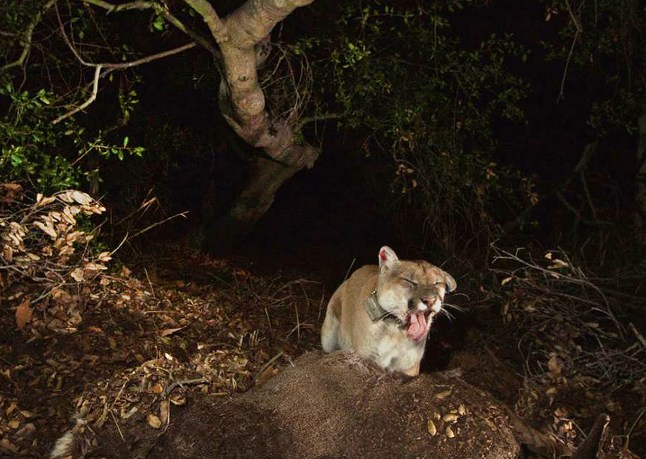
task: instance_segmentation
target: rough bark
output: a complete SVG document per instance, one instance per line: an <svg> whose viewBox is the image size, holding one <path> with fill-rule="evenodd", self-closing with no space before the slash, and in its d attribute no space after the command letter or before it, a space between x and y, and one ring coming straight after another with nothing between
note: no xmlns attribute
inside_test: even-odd
<svg viewBox="0 0 646 459"><path fill-rule="evenodd" d="M259 156L253 161L251 178L226 217L211 228L211 234L205 234L205 244L210 247L225 245L245 234L265 213L272 204L275 194L281 185L301 169L312 166L320 153L319 149L304 142L298 132L299 121L296 109L278 119L272 118L266 109L265 96L259 83L257 69L264 59L258 55L257 48L267 41L272 28L298 7L310 4L314 0L249 0L222 20L207 0L184 0L203 18L221 51L223 72L219 96L219 103L223 116L239 137L252 146L261 150L265 156Z"/></svg>

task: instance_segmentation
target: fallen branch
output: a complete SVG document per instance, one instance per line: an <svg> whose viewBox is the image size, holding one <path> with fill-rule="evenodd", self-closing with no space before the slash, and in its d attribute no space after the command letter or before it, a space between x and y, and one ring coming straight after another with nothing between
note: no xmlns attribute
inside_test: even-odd
<svg viewBox="0 0 646 459"><path fill-rule="evenodd" d="M513 252L504 250L492 245L496 267L490 270L500 276L504 290L501 314L506 324L514 324L510 331L516 336L518 350L525 358L525 375L531 379L536 378L559 379L562 370L569 379L577 375L591 377L590 381L615 389L638 380L646 369L643 358L646 354L646 338L638 332L633 324L624 324L616 317L626 301L618 301L616 297L606 295L599 279L594 282L562 251L549 251L541 262L533 258L531 253L518 249ZM637 341L630 339L630 333L636 337Z"/></svg>
<svg viewBox="0 0 646 459"><path fill-rule="evenodd" d="M168 398L174 389L178 387L182 387L185 385L201 384L208 383L208 380L205 378L197 378L193 379L173 381L171 384L169 384L161 395L162 399Z"/></svg>

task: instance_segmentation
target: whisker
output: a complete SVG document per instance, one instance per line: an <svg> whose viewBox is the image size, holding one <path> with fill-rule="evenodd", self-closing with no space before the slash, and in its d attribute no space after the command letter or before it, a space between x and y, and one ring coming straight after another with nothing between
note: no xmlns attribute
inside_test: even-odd
<svg viewBox="0 0 646 459"><path fill-rule="evenodd" d="M460 306L453 304L447 303L443 303L442 306L447 308L450 309L455 310L459 312L463 312L466 310L461 306Z"/></svg>
<svg viewBox="0 0 646 459"><path fill-rule="evenodd" d="M467 298L467 300L470 300L469 295L465 293L460 292L454 293L456 292L451 292L450 294L452 298L456 297L457 296L462 296Z"/></svg>
<svg viewBox="0 0 646 459"><path fill-rule="evenodd" d="M445 309L441 309L439 313L440 314L442 314L446 316L451 323L455 318L449 311Z"/></svg>

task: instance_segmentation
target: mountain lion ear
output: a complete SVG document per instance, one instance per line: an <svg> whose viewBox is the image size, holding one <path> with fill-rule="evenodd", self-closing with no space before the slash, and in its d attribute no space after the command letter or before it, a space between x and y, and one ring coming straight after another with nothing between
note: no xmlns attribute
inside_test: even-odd
<svg viewBox="0 0 646 459"><path fill-rule="evenodd" d="M447 284L447 293L453 292L457 288L457 284L454 278L449 274L445 272L444 271L446 286Z"/></svg>
<svg viewBox="0 0 646 459"><path fill-rule="evenodd" d="M379 264L380 268L386 267L393 262L398 260L398 258L394 251L388 246L383 246L379 252Z"/></svg>

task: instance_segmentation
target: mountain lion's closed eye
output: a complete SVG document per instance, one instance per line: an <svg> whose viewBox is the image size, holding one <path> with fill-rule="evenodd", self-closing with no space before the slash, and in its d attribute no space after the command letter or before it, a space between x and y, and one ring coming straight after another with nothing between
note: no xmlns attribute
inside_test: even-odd
<svg viewBox="0 0 646 459"><path fill-rule="evenodd" d="M420 364L424 351L427 335L434 318L441 310L445 294L456 289L456 283L453 277L441 269L425 261L400 260L391 248L384 246L379 250L379 266L367 265L358 269L338 288L330 299L321 332L322 347L325 352L353 349L358 355L372 360L385 369L401 372L413 376L419 374Z"/></svg>

